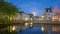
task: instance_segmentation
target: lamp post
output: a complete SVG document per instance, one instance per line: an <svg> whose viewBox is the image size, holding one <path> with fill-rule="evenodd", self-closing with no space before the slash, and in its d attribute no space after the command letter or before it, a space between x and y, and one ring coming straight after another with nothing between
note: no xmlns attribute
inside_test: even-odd
<svg viewBox="0 0 60 34"><path fill-rule="evenodd" d="M34 22L36 14L36 12L32 12L33 16L33 22Z"/></svg>
<svg viewBox="0 0 60 34"><path fill-rule="evenodd" d="M36 16L36 12L32 12L33 16Z"/></svg>
<svg viewBox="0 0 60 34"><path fill-rule="evenodd" d="M34 21L30 23L30 27L32 27L35 19L36 13L37 12L32 12L33 16L33 20L31 17L31 20Z"/></svg>

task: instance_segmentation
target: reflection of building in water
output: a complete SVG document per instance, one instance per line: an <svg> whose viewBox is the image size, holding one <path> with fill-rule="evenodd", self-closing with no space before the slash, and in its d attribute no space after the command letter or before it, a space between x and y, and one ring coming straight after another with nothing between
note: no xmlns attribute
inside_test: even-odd
<svg viewBox="0 0 60 34"><path fill-rule="evenodd" d="M57 32L60 31L60 28L56 26L53 26L52 29L53 32Z"/></svg>
<svg viewBox="0 0 60 34"><path fill-rule="evenodd" d="M17 26L9 26L8 29L10 32L15 31L17 31Z"/></svg>

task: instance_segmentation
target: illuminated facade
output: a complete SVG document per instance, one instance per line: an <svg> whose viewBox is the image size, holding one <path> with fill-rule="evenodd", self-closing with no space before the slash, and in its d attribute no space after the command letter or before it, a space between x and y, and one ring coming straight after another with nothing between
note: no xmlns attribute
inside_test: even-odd
<svg viewBox="0 0 60 34"><path fill-rule="evenodd" d="M48 21L46 20L51 21L52 19L52 8L45 8L43 15L44 16L40 16L42 17L44 21Z"/></svg>
<svg viewBox="0 0 60 34"><path fill-rule="evenodd" d="M52 15L52 9L50 8L45 8L45 11L46 15L45 15L47 20L49 20L50 22Z"/></svg>
<svg viewBox="0 0 60 34"><path fill-rule="evenodd" d="M52 15L52 21L60 21L60 9L59 11L57 5L54 9L53 14L52 12L53 17Z"/></svg>
<svg viewBox="0 0 60 34"><path fill-rule="evenodd" d="M52 17L52 21L59 21L59 16L57 15L53 16Z"/></svg>
<svg viewBox="0 0 60 34"><path fill-rule="evenodd" d="M22 20L29 20L30 19L30 15L23 13L22 14L22 18L21 16Z"/></svg>
<svg viewBox="0 0 60 34"><path fill-rule="evenodd" d="M59 11L57 5L54 9L53 11L51 8L45 8L45 11L43 16L47 17L42 19L45 19L46 21L46 19L50 21L60 21L60 9Z"/></svg>

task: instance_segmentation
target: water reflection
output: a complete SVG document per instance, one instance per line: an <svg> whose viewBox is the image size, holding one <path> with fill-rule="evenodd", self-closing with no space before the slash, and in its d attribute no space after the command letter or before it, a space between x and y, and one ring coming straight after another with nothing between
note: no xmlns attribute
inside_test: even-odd
<svg viewBox="0 0 60 34"><path fill-rule="evenodd" d="M60 25L43 25L39 26L34 26L31 28L27 28L21 32L23 33L21 34L58 34L60 33ZM20 34L22 33L18 32L18 34Z"/></svg>
<svg viewBox="0 0 60 34"><path fill-rule="evenodd" d="M10 31L10 32L17 31L18 31L18 34L60 34L60 25L42 25L36 26L38 25L33 25L32 21L31 23L25 23L24 26L18 25L12 25L7 27L3 29L0 30L6 30L6 29Z"/></svg>
<svg viewBox="0 0 60 34"><path fill-rule="evenodd" d="M52 29L53 32L59 32L60 31L60 27L56 26L53 26Z"/></svg>
<svg viewBox="0 0 60 34"><path fill-rule="evenodd" d="M17 26L13 26L15 25L11 26L10 26L6 28L10 31L8 32L16 31L17 30Z"/></svg>
<svg viewBox="0 0 60 34"><path fill-rule="evenodd" d="M14 31L16 28L16 26L13 26L12 30Z"/></svg>
<svg viewBox="0 0 60 34"><path fill-rule="evenodd" d="M44 27L42 26L41 30L44 31Z"/></svg>

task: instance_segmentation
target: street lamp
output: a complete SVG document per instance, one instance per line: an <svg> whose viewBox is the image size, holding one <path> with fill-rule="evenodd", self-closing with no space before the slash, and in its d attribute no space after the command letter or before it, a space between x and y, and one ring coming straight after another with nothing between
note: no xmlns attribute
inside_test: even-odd
<svg viewBox="0 0 60 34"><path fill-rule="evenodd" d="M26 22L28 19L29 18L25 18Z"/></svg>
<svg viewBox="0 0 60 34"><path fill-rule="evenodd" d="M36 12L32 12L33 16L36 16Z"/></svg>
<svg viewBox="0 0 60 34"><path fill-rule="evenodd" d="M36 16L36 12L32 12L34 18Z"/></svg>
<svg viewBox="0 0 60 34"><path fill-rule="evenodd" d="M34 22L36 14L36 12L32 12L33 16L33 22Z"/></svg>
<svg viewBox="0 0 60 34"><path fill-rule="evenodd" d="M32 12L33 16L33 23L31 21L31 28L34 22L36 14L36 12ZM31 19L32 21L32 18Z"/></svg>

